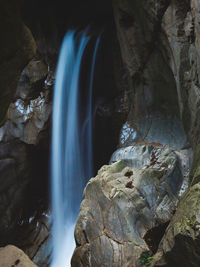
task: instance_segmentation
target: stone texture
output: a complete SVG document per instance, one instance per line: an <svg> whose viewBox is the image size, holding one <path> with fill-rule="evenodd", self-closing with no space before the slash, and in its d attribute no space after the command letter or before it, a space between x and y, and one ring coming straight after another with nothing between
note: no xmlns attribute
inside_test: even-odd
<svg viewBox="0 0 200 267"><path fill-rule="evenodd" d="M190 1L177 1L173 0L164 17L163 24L163 28L166 34L170 47L169 58L170 65L176 79L181 117L184 125L185 130L194 149L194 158L190 174L190 187L180 200L177 210L168 227L159 248L152 266L199 266L200 261L199 254L200 249L199 232L199 180L199 158L200 160L199 137L200 128L199 119L199 64L199 13L200 7L198 1L194 0Z"/></svg>
<svg viewBox="0 0 200 267"><path fill-rule="evenodd" d="M11 243L23 249L32 260L39 266L45 267L49 265L51 251L50 232L50 217L46 215L47 206L46 202L48 197L48 174L49 164L48 160L49 150L49 129L50 125L49 121L51 112L51 101L50 90L52 86L52 74L48 73L45 65L40 61L32 60L22 73L18 88L16 95L16 101L9 106L9 119L0 130L1 135L0 150L0 170L1 184L0 213L1 217L0 224L1 245L5 245Z"/></svg>
<svg viewBox="0 0 200 267"><path fill-rule="evenodd" d="M53 69L48 66L44 60L44 56L36 53L37 46L30 30L24 24L20 12L22 0L12 1L0 1L0 14L1 20L0 27L2 34L0 49L0 124L0 180L1 184L0 189L1 194L0 201L0 237L1 235L0 245L4 246L9 244L13 244L27 252L28 256L36 262L40 266L44 266L48 264L51 251L49 236L51 219L46 214L47 206L46 202L48 193L48 173L49 137L51 106L51 91L54 80Z"/></svg>
<svg viewBox="0 0 200 267"><path fill-rule="evenodd" d="M0 248L0 266L5 267L12 267L16 266L21 267L37 267L28 257L23 251L14 246L10 245L3 248Z"/></svg>
<svg viewBox="0 0 200 267"><path fill-rule="evenodd" d="M40 137L37 138L41 142L36 146L28 145L18 140L13 140L7 143L0 143L0 181L1 185L0 190L0 214L1 218L0 223L0 232L1 238L0 243L2 247L8 244L13 244L23 249L30 258L39 266L45 266L49 263L51 251L50 235L51 219L49 215L46 211L48 206L48 180L48 170L49 164L47 154L48 156L48 142L47 135L45 135L45 144L47 147L43 148L44 139Z"/></svg>
<svg viewBox="0 0 200 267"><path fill-rule="evenodd" d="M20 99L25 100L27 101L36 97L40 94L44 82L47 77L48 73L48 67L45 63L45 62L38 58L39 59L34 59L29 62L22 72L18 83L17 90L15 96L16 99Z"/></svg>
<svg viewBox="0 0 200 267"><path fill-rule="evenodd" d="M21 210L24 205L24 193L30 180L31 163L27 160L28 156L28 149L23 143L19 142L11 142L10 144L6 143L0 143L0 175L1 185L0 190L1 194L0 199L0 210L1 218L0 223L1 243L6 236L13 228L16 224L21 215Z"/></svg>
<svg viewBox="0 0 200 267"><path fill-rule="evenodd" d="M36 45L32 35L30 31L23 23L21 19L20 12L20 1L10 0L12 1L0 1L0 14L1 18L0 31L4 34L1 38L0 51L0 91L0 125L2 125L5 120L5 116L16 90L18 80L21 72L25 66L30 60L36 52Z"/></svg>
<svg viewBox="0 0 200 267"><path fill-rule="evenodd" d="M49 81L50 77L47 67L42 60L33 60L29 62L29 63L22 72L18 85L17 91L15 96L16 100L9 106L8 120L3 127L0 128L0 140L6 142L17 138L18 139L28 144L38 144L38 139L39 133L47 129L47 123L50 117L51 112L51 108L50 89L52 85Z"/></svg>
<svg viewBox="0 0 200 267"><path fill-rule="evenodd" d="M169 62L169 47L167 38L163 32L162 27L162 22L164 19L165 13L171 1L149 1L113 0L113 8L117 31L123 62L127 72L129 88L127 93L129 101L129 114L124 127L128 126L130 130L130 136L126 131L125 137L122 130L121 146L127 146L139 141L160 143L165 145L167 144L179 150L183 148L187 143L187 139L183 129L179 114L179 107L176 80L173 71Z"/></svg>
<svg viewBox="0 0 200 267"><path fill-rule="evenodd" d="M22 72L19 80L14 102L10 104L8 118L7 122L0 129L0 170L1 184L0 213L1 217L0 224L1 244L4 245L11 243L16 245L21 248L40 266L48 263L51 251L49 238L50 226L49 216L46 216L47 205L45 203L48 193L48 168L50 113L51 115L51 97L50 93L52 86L53 74L44 62L40 58L35 58L28 63Z"/></svg>
<svg viewBox="0 0 200 267"><path fill-rule="evenodd" d="M140 266L139 259L143 251L152 251L144 239L146 233L151 229L170 220L176 207L178 201L178 197L183 181L183 177L177 156L173 150L168 147L157 147L149 145L138 145L132 154L138 155L138 161L133 159L128 165L132 167L127 167L127 161L120 161L108 166L102 167L97 176L91 179L86 187L77 222L75 232L76 242L77 246L72 259L72 266L131 266ZM140 157L145 160L140 161Z"/></svg>
<svg viewBox="0 0 200 267"><path fill-rule="evenodd" d="M199 91L199 83L200 85L199 76L200 65L199 42L199 4L197 0L187 1L179 1L173 0L167 10L163 19L163 28L168 40L168 44L170 48L169 56L170 60L170 64L176 81L178 94L181 117L186 131L193 145L197 142L200 129L199 118L199 102L200 98Z"/></svg>
<svg viewBox="0 0 200 267"><path fill-rule="evenodd" d="M45 267L49 266L50 262L50 258L52 250L51 237L50 233L51 227L51 219L50 212L43 212L40 216L36 215L26 219L22 219L18 225L15 230L17 233L13 239L13 242L19 246L30 258L36 265L41 267Z"/></svg>
<svg viewBox="0 0 200 267"><path fill-rule="evenodd" d="M191 266L195 267L199 266L200 260L200 209L200 185L199 183L189 188L180 201L178 206L177 211L170 223L169 227L167 229L164 237L160 244L159 249L156 255L152 266L171 266L184 267Z"/></svg>
<svg viewBox="0 0 200 267"><path fill-rule="evenodd" d="M124 124L120 134L120 146L125 147L139 142L156 143L162 145L168 145L178 150L188 147L188 141L181 122L177 115L167 115L160 112L155 112L155 113L148 115L141 120L137 123L133 123L129 121Z"/></svg>

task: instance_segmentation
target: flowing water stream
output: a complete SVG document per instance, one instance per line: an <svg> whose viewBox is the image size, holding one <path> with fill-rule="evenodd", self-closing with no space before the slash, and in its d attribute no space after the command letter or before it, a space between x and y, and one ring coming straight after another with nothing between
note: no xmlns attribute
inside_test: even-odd
<svg viewBox="0 0 200 267"><path fill-rule="evenodd" d="M59 57L56 76L54 92L53 111L52 142L51 173L52 181L51 185L53 226L52 229L53 251L51 267L69 267L72 254L75 248L74 235L74 228L78 213L82 197L83 190L86 182L91 178L93 173L92 150L92 119L93 115L92 102L93 81L94 77L96 56L100 40L100 37L98 37L93 48L93 55L90 59L90 67L87 72L89 74L88 83L86 90L87 99L84 104L84 113L80 107L81 105L80 97L81 85L80 81L81 73L81 69L83 66L84 56L87 50L92 48L89 45L91 39L86 31L75 33L75 31L69 31L64 38Z"/></svg>

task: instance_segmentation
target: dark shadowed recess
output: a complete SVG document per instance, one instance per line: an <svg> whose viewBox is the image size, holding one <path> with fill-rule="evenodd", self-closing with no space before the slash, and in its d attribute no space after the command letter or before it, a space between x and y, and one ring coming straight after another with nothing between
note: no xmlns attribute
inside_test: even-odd
<svg viewBox="0 0 200 267"><path fill-rule="evenodd" d="M120 122L117 130L113 123L114 119L113 117L115 113L115 102L119 97L119 89L116 84L113 67L114 61L114 54L113 50L117 49L115 42L116 36L114 29L114 25L107 25L107 27L100 29L97 33L93 34L91 39L85 52L81 69L81 77L80 81L81 89L79 102L80 114L80 120L81 120L87 108L88 91L88 87L91 76L91 63L97 36L101 37L97 52L94 74L92 98L93 122L93 140L90 141L93 143L93 151L94 171L93 175L95 175L98 169L103 165L108 163L111 155L118 145L118 137L121 126ZM87 143L83 149L87 150Z"/></svg>
<svg viewBox="0 0 200 267"><path fill-rule="evenodd" d="M57 52L60 45L62 39L64 35L68 29L73 28L77 29L84 28L89 25L95 25L95 27L102 27L102 25L108 25L112 18L112 7L111 0L84 0L86 1L80 0L36 0L24 0L22 11L23 16L24 20L31 30L35 38L35 39L39 40L39 50L42 51L48 49L44 46L48 45L49 53L53 54Z"/></svg>
<svg viewBox="0 0 200 267"><path fill-rule="evenodd" d="M155 254L157 251L159 244L165 233L165 231L169 224L169 222L166 222L166 223L159 225L151 229L145 234L144 239L152 253Z"/></svg>

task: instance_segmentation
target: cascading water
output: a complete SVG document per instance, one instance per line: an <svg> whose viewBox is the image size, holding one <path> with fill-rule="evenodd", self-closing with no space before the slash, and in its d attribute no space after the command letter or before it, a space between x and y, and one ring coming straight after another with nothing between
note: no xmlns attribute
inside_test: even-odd
<svg viewBox="0 0 200 267"><path fill-rule="evenodd" d="M53 251L51 267L66 267L70 266L70 262L73 251L75 247L74 236L74 228L85 184L92 175L92 94L94 71L95 67L96 55L100 40L99 37L96 42L93 56L91 60L91 66L89 82L87 90L87 97L86 106L84 114L80 114L80 80L82 61L90 39L85 31L77 34L73 31L69 31L65 37L61 49L57 68L54 92L53 113L52 144L52 167L51 171L52 181L52 204L53 226L52 233Z"/></svg>

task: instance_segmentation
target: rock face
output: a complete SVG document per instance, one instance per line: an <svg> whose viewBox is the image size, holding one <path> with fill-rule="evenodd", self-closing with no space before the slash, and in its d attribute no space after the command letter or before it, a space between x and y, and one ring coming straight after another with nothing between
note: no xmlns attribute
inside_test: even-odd
<svg viewBox="0 0 200 267"><path fill-rule="evenodd" d="M27 159L28 155L28 149L23 143L19 142L12 142L9 144L0 144L0 160L1 166L0 170L1 174L1 186L0 190L1 194L0 203L0 210L1 218L0 222L1 242L4 234L8 234L15 225L20 217L21 213L21 208L24 202L23 197L25 191L30 180L30 173L31 169L30 167L30 163Z"/></svg>
<svg viewBox="0 0 200 267"><path fill-rule="evenodd" d="M114 0L113 3L114 13L119 41L124 65L127 73L129 84L128 92L130 111L129 115L123 129L120 142L122 146L127 146L139 141L154 142L163 144L167 144L177 149L181 149L186 145L187 141L180 119L179 112L178 95L176 87L176 81L172 70L168 60L168 42L163 33L162 24L165 12L169 5L169 1L148 1Z"/></svg>
<svg viewBox="0 0 200 267"><path fill-rule="evenodd" d="M163 29L165 32L168 42L166 45L170 46L170 51L169 55L170 61L170 65L176 80L179 102L180 111L182 119L186 131L193 145L197 141L200 127L199 122L199 102L200 98L199 91L199 69L200 63L199 38L199 13L200 7L198 1L194 0L190 1L183 1L180 3L179 1L173 0L167 10L163 19Z"/></svg>
<svg viewBox="0 0 200 267"><path fill-rule="evenodd" d="M0 203L0 213L1 217L0 224L1 246L11 243L23 249L32 260L39 266L47 266L51 254L50 237L50 227L51 221L48 212L48 204L46 204L48 197L49 142L49 135L51 108L51 92L53 77L52 73L43 60L38 57L31 60L22 72L19 80L15 96L9 107L8 121L0 128L0 169L1 185L0 190L1 194Z"/></svg>
<svg viewBox="0 0 200 267"><path fill-rule="evenodd" d="M199 266L200 260L199 252L200 252L200 194L200 184L198 183L190 188L184 195L179 203L177 211L170 223L169 227L167 229L162 241L161 242L153 263L152 266L175 266L179 267L195 266Z"/></svg>
<svg viewBox="0 0 200 267"><path fill-rule="evenodd" d="M200 262L199 253L200 249L199 226L200 144L199 135L200 131L199 104L200 99L199 88L200 44L199 17L200 5L197 0L171 1L113 0L114 15L123 62L126 72L128 83L127 97L129 102L129 114L127 120L122 128L120 138L120 147L113 155L111 159L111 166L103 167L95 178L91 179L86 188L75 231L77 246L72 259L72 266L139 266L144 265L173 267L190 266L199 266ZM169 150L165 155L166 145L171 145ZM192 149L194 153L192 168L191 161ZM157 232L162 232L158 238ZM148 255L143 257L143 251ZM168 163L169 157L171 164Z"/></svg>
<svg viewBox="0 0 200 267"><path fill-rule="evenodd" d="M155 249L153 241L154 235L145 239L149 231L160 225L165 225L172 217L177 204L182 184L184 179L178 157L173 150L165 146L157 147L150 145L139 145L132 148L132 158L138 156L138 161L134 160L127 162L125 156L123 161L119 161L109 166L102 167L97 176L91 179L85 190L75 231L75 237L77 246L72 259L72 266L136 266L140 266L140 258L143 252L148 252L150 255ZM114 161L116 155L111 159ZM143 161L139 160L143 157Z"/></svg>
<svg viewBox="0 0 200 267"><path fill-rule="evenodd" d="M0 138L1 141L7 142L16 138L28 144L37 144L38 142L39 133L45 130L48 121L50 117L51 111L51 104L49 86L50 88L52 84L47 83L48 73L47 66L40 60L32 60L25 68L22 73L18 84L17 91L15 96L16 100L12 103L10 105L9 109L8 120L5 124L0 130L1 135Z"/></svg>
<svg viewBox="0 0 200 267"><path fill-rule="evenodd" d="M1 22L0 29L2 33L6 33L1 37L0 52L0 92L0 125L4 123L6 113L15 93L19 77L21 72L25 66L30 60L34 55L36 51L36 45L32 35L30 31L23 23L21 19L20 12L20 1L11 0L13 1L0 1L0 10Z"/></svg>
<svg viewBox="0 0 200 267"><path fill-rule="evenodd" d="M49 266L50 260L50 256L52 251L51 240L50 229L51 231L51 219L50 212L48 213L43 212L40 216L34 216L22 221L21 221L16 230L18 233L13 240L13 242L19 246L30 258L37 266L44 267Z"/></svg>
<svg viewBox="0 0 200 267"><path fill-rule="evenodd" d="M37 267L28 257L23 251L14 246L9 245L4 248L0 248L0 266L5 267L17 266L20 267Z"/></svg>

